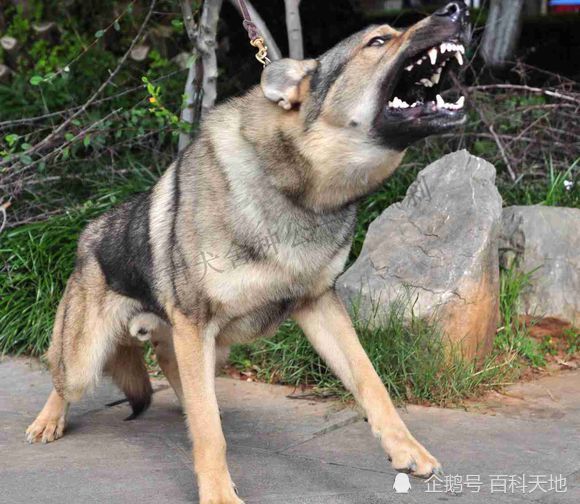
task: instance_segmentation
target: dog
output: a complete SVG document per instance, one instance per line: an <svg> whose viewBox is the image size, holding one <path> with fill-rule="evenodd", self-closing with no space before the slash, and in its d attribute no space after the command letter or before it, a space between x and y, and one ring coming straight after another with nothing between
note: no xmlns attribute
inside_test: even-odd
<svg viewBox="0 0 580 504"><path fill-rule="evenodd" d="M63 436L69 403L77 401L105 372L127 396L135 417L148 407L153 394L138 339L150 339L161 367L183 405L193 443L193 457L201 503L240 503L226 463L226 448L214 386L215 373L230 345L272 335L286 318L294 318L316 350L359 403L395 469L427 477L442 470L440 464L408 431L360 344L348 314L334 290L335 281L344 268L353 238L358 200L378 189L400 164L407 148L419 139L451 130L465 121L464 98L447 102L442 95L455 92L449 84L462 63L469 31L467 6L462 2L452 2L406 30L374 25L344 40L317 59L275 61L264 69L260 84L245 95L218 106L204 120L197 138L185 149L151 189L89 223L80 238L75 266L57 311L48 357L54 385L46 404L26 433L29 442L51 442Z"/></svg>

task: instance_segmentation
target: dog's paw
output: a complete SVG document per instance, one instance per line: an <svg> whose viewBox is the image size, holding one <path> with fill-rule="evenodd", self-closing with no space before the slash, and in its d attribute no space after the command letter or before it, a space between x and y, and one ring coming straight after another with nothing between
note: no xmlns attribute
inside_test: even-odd
<svg viewBox="0 0 580 504"><path fill-rule="evenodd" d="M421 478L429 478L434 474L439 475L443 474L441 464L418 442L411 435L404 435L395 442L389 444L388 454L394 468L399 472L405 472Z"/></svg>
<svg viewBox="0 0 580 504"><path fill-rule="evenodd" d="M200 500L200 504L245 504L241 499L240 500L234 492L233 495L225 496L227 495L218 495L206 498Z"/></svg>
<svg viewBox="0 0 580 504"><path fill-rule="evenodd" d="M34 443L38 442L47 443L52 442L60 438L64 435L65 423L65 418L64 416L53 418L39 416L28 428L26 431L26 440L30 443Z"/></svg>
<svg viewBox="0 0 580 504"><path fill-rule="evenodd" d="M244 501L238 497L238 490L234 484L231 485L219 486L209 489L206 487L203 492L201 492L199 504L244 504Z"/></svg>

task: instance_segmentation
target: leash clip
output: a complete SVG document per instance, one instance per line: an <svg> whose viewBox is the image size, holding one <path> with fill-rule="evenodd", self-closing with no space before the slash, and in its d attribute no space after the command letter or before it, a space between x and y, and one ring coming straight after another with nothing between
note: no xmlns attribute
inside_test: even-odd
<svg viewBox="0 0 580 504"><path fill-rule="evenodd" d="M258 49L258 52L255 57L265 68L271 61L268 57L268 49L263 38L262 37L258 37L250 41L250 44L254 47Z"/></svg>

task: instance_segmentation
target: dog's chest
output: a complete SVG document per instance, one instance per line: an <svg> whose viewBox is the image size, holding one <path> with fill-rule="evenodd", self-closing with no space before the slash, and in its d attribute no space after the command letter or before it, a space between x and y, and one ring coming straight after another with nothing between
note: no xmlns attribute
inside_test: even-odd
<svg viewBox="0 0 580 504"><path fill-rule="evenodd" d="M249 233L238 237L230 247L239 258L239 262L229 266L227 271L213 272L206 278L205 286L212 302L221 312L225 319L258 319L267 325L279 317L283 318L290 308L305 298L315 298L330 288L344 267L350 248L355 212L350 212L340 218L314 223L282 218L268 227L268 232Z"/></svg>
<svg viewBox="0 0 580 504"><path fill-rule="evenodd" d="M219 309L220 318L226 321L219 336L220 344L227 345L238 342L248 342L260 337L270 337L282 322L289 317L297 305L307 299L315 298L331 288L336 278L342 272L350 247L345 247L334 256L323 264L311 257L310 261L303 260L301 266L296 262L273 266L271 264L254 266L243 268L234 276L229 279L228 299L222 296ZM313 271L313 266L318 267L317 271Z"/></svg>

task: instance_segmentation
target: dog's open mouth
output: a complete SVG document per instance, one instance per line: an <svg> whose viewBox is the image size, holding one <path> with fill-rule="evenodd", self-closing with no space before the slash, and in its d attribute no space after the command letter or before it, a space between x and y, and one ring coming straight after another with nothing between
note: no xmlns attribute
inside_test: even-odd
<svg viewBox="0 0 580 504"><path fill-rule="evenodd" d="M450 40L441 43L406 60L400 73L398 81L387 101L385 108L386 115L404 120L411 120L433 116L443 116L454 122L464 119L465 99L455 87L455 79L459 79L461 68L465 62L465 46L456 40Z"/></svg>

